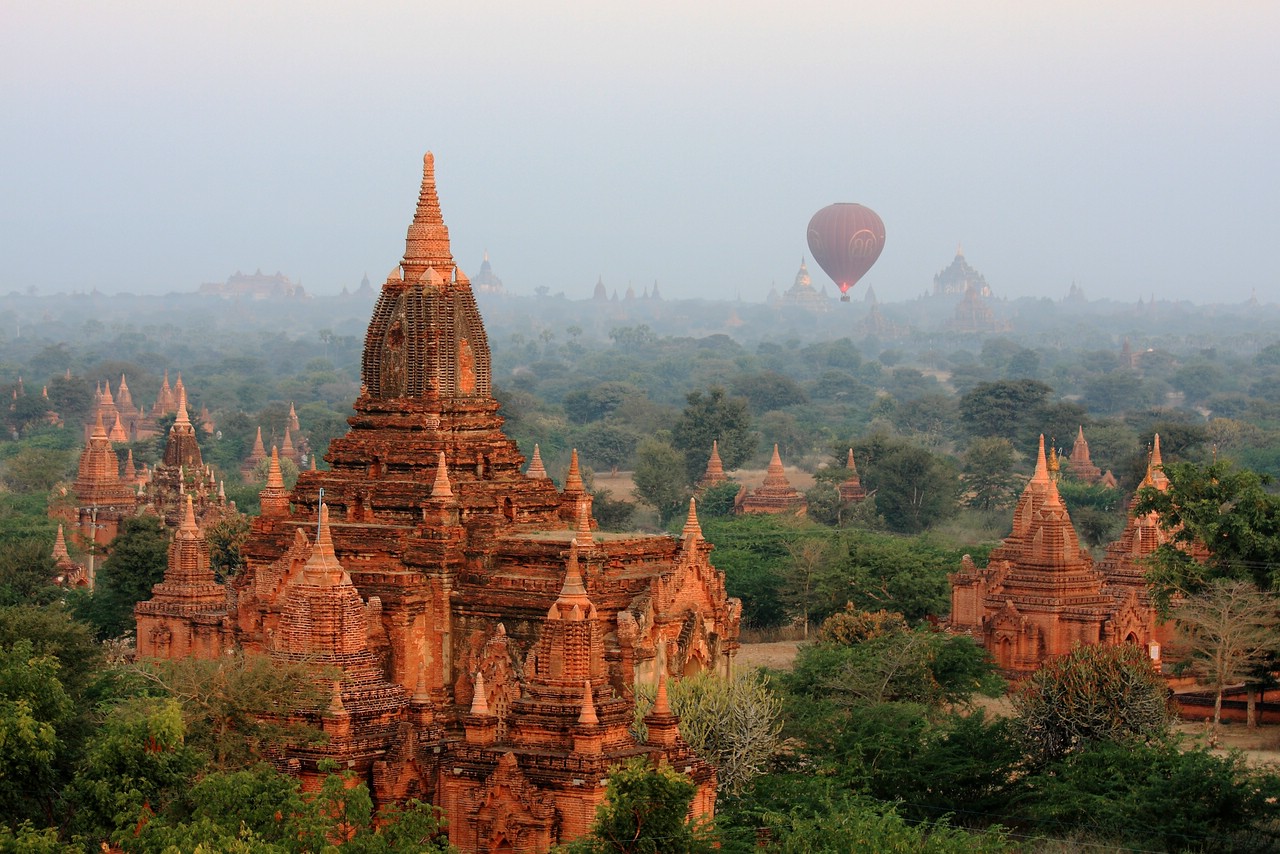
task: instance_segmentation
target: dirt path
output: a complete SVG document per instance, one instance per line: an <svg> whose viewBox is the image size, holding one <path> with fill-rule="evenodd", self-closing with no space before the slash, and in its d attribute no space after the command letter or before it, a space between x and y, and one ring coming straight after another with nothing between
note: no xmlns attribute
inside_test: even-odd
<svg viewBox="0 0 1280 854"><path fill-rule="evenodd" d="M796 641L780 641L782 642L743 644L736 658L736 665L741 668L766 668L776 670L791 670L795 659L800 642Z"/></svg>

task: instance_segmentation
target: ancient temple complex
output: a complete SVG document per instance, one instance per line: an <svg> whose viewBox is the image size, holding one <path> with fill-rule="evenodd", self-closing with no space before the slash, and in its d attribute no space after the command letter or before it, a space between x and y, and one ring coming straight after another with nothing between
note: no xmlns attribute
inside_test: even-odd
<svg viewBox="0 0 1280 854"><path fill-rule="evenodd" d="M85 426L86 440L90 437L97 419L101 418L110 441L117 443L133 442L161 435L161 418L177 413L179 397L186 395L180 375L174 385L170 385L168 372L166 370L155 404L150 408L135 404L125 375L121 375L117 390L113 395L109 382L100 385L95 392L93 415ZM200 413L200 421L206 432L213 432L213 424L206 409Z"/></svg>
<svg viewBox="0 0 1280 854"><path fill-rule="evenodd" d="M956 254L952 262L934 277L932 294L936 296L949 295L964 295L972 290L977 297L990 298L992 292L983 275L970 265L965 257L962 246L958 246Z"/></svg>
<svg viewBox="0 0 1280 854"><path fill-rule="evenodd" d="M325 745L281 745L282 761L310 787L319 784L321 760L332 759L361 776L379 802L418 796L445 809L451 841L462 851L542 852L589 829L611 765L644 754L690 775L698 787L694 810L707 815L714 805L715 773L683 744L665 699L665 680L706 670L727 674L737 648L741 604L725 595L723 576L712 566L692 503L682 537L608 534L595 530L590 496L574 466L559 491L536 459L529 465L505 434L491 388L490 349L469 281L454 262L438 201L432 157L429 153L404 255L382 286L365 339L360 393L348 433L330 444L327 471L302 471L292 492L285 491L276 454L243 555L247 567L215 596L184 515L184 538L152 600L138 605L139 641L150 655L215 657L233 649L282 661L315 661L339 675L321 685L328 700L301 713L330 736ZM639 684L657 685L659 696L643 743L629 733Z"/></svg>
<svg viewBox="0 0 1280 854"><path fill-rule="evenodd" d="M1157 519L1131 517L1120 542L1108 549L1106 561L1098 567L1080 543L1051 473L1041 436L1036 468L1015 509L1012 533L990 555L986 568L978 568L966 555L961 570L951 576L952 598L950 630L971 635L991 652L999 666L1013 676L1034 672L1046 659L1065 654L1078 644L1131 643L1150 648L1155 656L1163 628L1158 625L1138 560L1157 547L1160 537ZM1154 485L1161 477L1158 454L1148 475Z"/></svg>

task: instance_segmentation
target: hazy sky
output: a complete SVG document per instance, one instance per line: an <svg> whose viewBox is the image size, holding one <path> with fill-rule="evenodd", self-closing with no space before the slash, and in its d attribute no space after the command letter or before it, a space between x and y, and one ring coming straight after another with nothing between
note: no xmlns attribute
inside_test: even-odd
<svg viewBox="0 0 1280 854"><path fill-rule="evenodd" d="M440 0L395 3L67 2L0 0L0 289L188 291L238 270L281 271L318 294L356 286L366 269L377 286L401 257L425 150L434 150L444 213L461 268L473 276L487 247L496 273L518 294L543 285L572 297L588 297L598 276L620 291L659 283L664 296L763 299L773 282L788 287L803 254L808 217L831 201L858 201L877 210L886 224L886 249L864 281L887 301L917 296L952 258L958 242L999 296L1064 295L1074 279L1091 298L1181 297L1227 302L1280 296L1280 3L1080 0L1074 2L757 0L543 0L507 3Z"/></svg>

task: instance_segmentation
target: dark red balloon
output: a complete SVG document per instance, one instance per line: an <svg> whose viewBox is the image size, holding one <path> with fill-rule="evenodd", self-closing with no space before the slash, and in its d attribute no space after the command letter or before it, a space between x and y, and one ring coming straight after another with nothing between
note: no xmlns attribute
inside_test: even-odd
<svg viewBox="0 0 1280 854"><path fill-rule="evenodd" d="M842 292L842 300L848 301L847 293L874 264L883 250L885 235L884 223L876 213L863 205L851 203L836 203L823 208L812 217L808 225L807 242L814 259L832 279Z"/></svg>

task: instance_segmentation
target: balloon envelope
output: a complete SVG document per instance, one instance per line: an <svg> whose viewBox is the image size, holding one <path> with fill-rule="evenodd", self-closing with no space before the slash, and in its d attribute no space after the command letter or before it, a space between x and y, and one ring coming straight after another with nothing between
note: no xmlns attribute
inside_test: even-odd
<svg viewBox="0 0 1280 854"><path fill-rule="evenodd" d="M878 259L884 246L885 234L884 224L876 213L863 205L851 203L836 203L821 209L810 219L807 235L808 245L815 260L837 285L844 295L848 292Z"/></svg>

